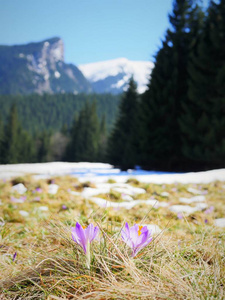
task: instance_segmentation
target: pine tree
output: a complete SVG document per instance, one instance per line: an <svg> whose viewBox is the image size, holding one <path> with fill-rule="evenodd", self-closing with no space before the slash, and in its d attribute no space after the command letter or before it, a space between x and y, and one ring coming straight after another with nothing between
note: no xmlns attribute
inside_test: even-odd
<svg viewBox="0 0 225 300"><path fill-rule="evenodd" d="M99 141L99 125L98 118L96 110L96 101L91 104L87 102L84 107L80 112L79 116L75 120L71 132L71 140L68 146L67 151L67 159L70 161L87 161L92 162L97 160Z"/></svg>
<svg viewBox="0 0 225 300"><path fill-rule="evenodd" d="M48 157L50 141L50 135L46 130L39 134L39 137L37 141L37 161L40 162L44 162L48 161Z"/></svg>
<svg viewBox="0 0 225 300"><path fill-rule="evenodd" d="M115 165L119 166L123 169L133 168L137 164L139 160L138 156L139 146L139 135L138 137L139 129L139 125L138 121L139 113L139 107L137 89L136 84L132 76L130 80L128 90L124 93L119 110L119 115L108 141L107 151L107 155L110 162Z"/></svg>
<svg viewBox="0 0 225 300"><path fill-rule="evenodd" d="M29 133L21 128L20 128L18 133L20 142L18 145L18 162L21 163L30 163L35 162L36 154L35 144L34 141Z"/></svg>
<svg viewBox="0 0 225 300"><path fill-rule="evenodd" d="M189 80L189 101L183 105L184 112L181 116L180 120L180 124L184 138L183 139L183 145L182 149L184 154L192 165L196 165L198 168L225 167L225 161L225 84L224 86L225 78L225 0L220 0L218 3L211 1L201 37L197 47L192 53L189 68L190 79Z"/></svg>
<svg viewBox="0 0 225 300"><path fill-rule="evenodd" d="M99 134L99 138L98 155L98 161L104 162L106 158L105 156L106 156L107 138L106 120L105 113L102 118L100 123Z"/></svg>
<svg viewBox="0 0 225 300"><path fill-rule="evenodd" d="M196 33L196 22L193 22L197 8L193 6L193 1L189 0L175 0L172 13L169 17L171 28L167 32L161 48L158 52L155 58L155 66L152 72L148 89L142 98L141 107L141 115L142 131L141 135L142 147L142 165L152 169L181 169L184 163L184 159L181 149L181 132L179 126L179 120L182 109L182 103L187 102L187 95L188 87L187 83L188 77L188 69L189 51Z"/></svg>
<svg viewBox="0 0 225 300"><path fill-rule="evenodd" d="M19 134L18 134L20 123L19 125L16 105L13 105L11 108L7 124L6 124L4 137L3 150L3 162L6 164L18 163L19 161L19 151L18 146L21 141L19 139Z"/></svg>
<svg viewBox="0 0 225 300"><path fill-rule="evenodd" d="M172 86L172 80L170 71L172 67L171 59L172 52L171 47L168 46L167 41L163 41L163 47L158 52L155 59L155 66L152 72L149 86L147 91L142 95L141 104L141 112L140 116L141 128L140 140L141 142L141 164L144 168L148 168L152 169L161 167L166 168L170 161L170 156L173 151L173 146L169 141L168 130L172 127L171 123L175 121L170 117L169 102Z"/></svg>

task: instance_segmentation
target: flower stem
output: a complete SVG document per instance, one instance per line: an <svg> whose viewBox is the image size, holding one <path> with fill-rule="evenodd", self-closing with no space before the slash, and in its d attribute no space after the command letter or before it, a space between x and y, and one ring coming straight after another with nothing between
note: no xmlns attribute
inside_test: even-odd
<svg viewBox="0 0 225 300"><path fill-rule="evenodd" d="M88 269L90 270L90 242L88 242L87 245L86 251L87 249L86 254L86 264Z"/></svg>

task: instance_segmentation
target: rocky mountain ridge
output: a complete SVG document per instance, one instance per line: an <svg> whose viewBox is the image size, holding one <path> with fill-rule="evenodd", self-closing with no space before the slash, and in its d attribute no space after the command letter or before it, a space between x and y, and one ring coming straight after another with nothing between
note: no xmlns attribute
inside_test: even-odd
<svg viewBox="0 0 225 300"><path fill-rule="evenodd" d="M100 62L81 65L77 67L73 64L64 63L64 43L58 36L41 42L35 42L23 45L5 46L0 46L0 94L30 94L34 93L41 94L71 93L75 94L82 93L90 93L92 92L101 94L106 93L119 94L123 92L127 89L130 77L133 76L137 84L138 92L142 93L146 90L151 71L154 66L152 62L140 61L131 61L125 58L121 58Z"/></svg>
<svg viewBox="0 0 225 300"><path fill-rule="evenodd" d="M62 40L56 37L36 43L30 43L25 45L5 46L0 46L0 94L25 94L36 93L41 94L48 93L52 94L57 93L73 93L75 94L83 92L88 93L93 91L91 85L76 66L72 64L66 64L64 61L64 45Z"/></svg>

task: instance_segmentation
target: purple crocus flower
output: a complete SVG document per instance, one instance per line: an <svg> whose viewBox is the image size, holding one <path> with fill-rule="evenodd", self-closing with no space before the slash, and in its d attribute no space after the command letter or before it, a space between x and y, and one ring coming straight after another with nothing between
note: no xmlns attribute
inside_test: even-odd
<svg viewBox="0 0 225 300"><path fill-rule="evenodd" d="M177 215L178 220L179 219L183 219L183 214L179 212Z"/></svg>
<svg viewBox="0 0 225 300"><path fill-rule="evenodd" d="M42 193L42 189L39 187L37 187L36 190L36 192L41 193Z"/></svg>
<svg viewBox="0 0 225 300"><path fill-rule="evenodd" d="M209 214L213 212L214 208L214 206L209 207L208 209L206 209L204 213L207 214Z"/></svg>
<svg viewBox="0 0 225 300"><path fill-rule="evenodd" d="M71 230L73 240L82 247L86 255L86 260L88 269L90 269L90 243L96 238L99 231L99 228L96 226L95 228L92 223L86 228L81 226L79 223L80 222L77 222L75 227L72 227Z"/></svg>
<svg viewBox="0 0 225 300"><path fill-rule="evenodd" d="M35 196L34 201L39 202L40 201L40 197L36 197Z"/></svg>
<svg viewBox="0 0 225 300"><path fill-rule="evenodd" d="M95 228L92 223L86 228L81 226L79 223L80 222L77 222L75 227L73 227L71 228L72 236L73 240L82 247L86 255L87 253L87 248L91 242L95 239L98 233L99 229L97 226Z"/></svg>
<svg viewBox="0 0 225 300"><path fill-rule="evenodd" d="M124 229L122 229L121 234L121 236L124 242L131 248L132 248L132 257L135 257L140 250L141 250L151 242L153 238L151 236L151 232L152 231L148 230L147 226L140 226L136 224L134 226L130 227L129 227L128 223L126 223Z"/></svg>
<svg viewBox="0 0 225 300"><path fill-rule="evenodd" d="M63 209L61 210L67 210L67 207L64 203L61 208Z"/></svg>
<svg viewBox="0 0 225 300"><path fill-rule="evenodd" d="M17 252L15 252L12 259L13 263L15 261L17 256Z"/></svg>
<svg viewBox="0 0 225 300"><path fill-rule="evenodd" d="M11 201L15 203L24 203L25 200L21 197L22 198L16 198L12 196L11 197Z"/></svg>

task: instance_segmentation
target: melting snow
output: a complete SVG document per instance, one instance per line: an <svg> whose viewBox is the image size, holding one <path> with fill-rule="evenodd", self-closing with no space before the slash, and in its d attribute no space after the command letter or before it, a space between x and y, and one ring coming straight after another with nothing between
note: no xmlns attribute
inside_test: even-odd
<svg viewBox="0 0 225 300"><path fill-rule="evenodd" d="M25 199L21 198L16 198L11 196L11 201L15 203L24 203Z"/></svg>
<svg viewBox="0 0 225 300"><path fill-rule="evenodd" d="M28 217L29 215L29 213L27 211L21 210L20 209L19 214L24 217Z"/></svg>
<svg viewBox="0 0 225 300"><path fill-rule="evenodd" d="M48 191L49 194L56 194L58 190L59 186L55 184L50 184L48 188L49 188Z"/></svg>
<svg viewBox="0 0 225 300"><path fill-rule="evenodd" d="M169 207L169 209L171 212L178 213L182 213L182 212L184 213L191 214L202 209L198 208L199 207L191 207L187 205L171 205L173 206Z"/></svg>
<svg viewBox="0 0 225 300"><path fill-rule="evenodd" d="M79 192L74 191L70 191L68 192L72 195L78 196L82 194Z"/></svg>
<svg viewBox="0 0 225 300"><path fill-rule="evenodd" d="M120 183L126 182L130 178L135 178L141 182L146 183L166 184L179 183L185 184L192 183L209 183L217 180L221 181L225 181L225 169L220 169L201 172L192 172L180 174L148 174L144 175L126 174L125 175L119 174L119 169L116 173L111 164L79 162L81 163L53 162L49 163L23 164L0 165L0 178L9 178L17 176L22 176L26 174L40 174L33 176L38 179L43 178L49 178L49 176L60 176L74 173L73 176L78 178L82 182L90 181L97 184L103 183L110 179L112 179ZM93 172L92 176L87 176L88 172ZM98 173L100 173L100 177Z"/></svg>
<svg viewBox="0 0 225 300"><path fill-rule="evenodd" d="M48 211L49 210L47 206L41 206L37 208L40 210L43 211Z"/></svg>
<svg viewBox="0 0 225 300"><path fill-rule="evenodd" d="M128 201L133 201L133 199L130 195L124 194L122 194L121 197L123 200Z"/></svg>
<svg viewBox="0 0 225 300"><path fill-rule="evenodd" d="M163 197L169 197L171 195L167 192L162 192L161 195Z"/></svg>
<svg viewBox="0 0 225 300"><path fill-rule="evenodd" d="M201 195L205 193L205 191L198 190L194 188L189 187L187 190L189 192L193 194L197 194Z"/></svg>
<svg viewBox="0 0 225 300"><path fill-rule="evenodd" d="M20 194L24 194L27 190L27 189L22 183L18 183L20 184L14 185L11 189L11 190L19 193Z"/></svg>
<svg viewBox="0 0 225 300"><path fill-rule="evenodd" d="M105 199L101 198L93 197L88 200L90 200L95 203L99 206L105 208L107 207L120 208L130 209L137 205L142 204L150 205L155 207L156 206L160 203L156 200L151 199L147 200L136 200L128 202L115 202L109 201Z"/></svg>
<svg viewBox="0 0 225 300"><path fill-rule="evenodd" d="M91 197L96 195L101 194L109 193L110 189L111 188L84 188L84 189L81 194L81 196L85 197L83 198Z"/></svg>
<svg viewBox="0 0 225 300"><path fill-rule="evenodd" d="M221 227L225 227L225 218L218 218L217 220L216 218L214 222L215 226Z"/></svg>
<svg viewBox="0 0 225 300"><path fill-rule="evenodd" d="M190 198L182 198L184 197L179 198L179 200L180 202L188 204L196 202L202 202L206 200L205 197L206 196L201 195L203 196L197 196Z"/></svg>

